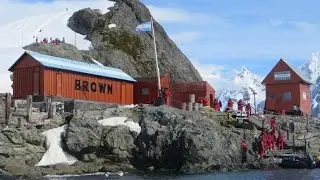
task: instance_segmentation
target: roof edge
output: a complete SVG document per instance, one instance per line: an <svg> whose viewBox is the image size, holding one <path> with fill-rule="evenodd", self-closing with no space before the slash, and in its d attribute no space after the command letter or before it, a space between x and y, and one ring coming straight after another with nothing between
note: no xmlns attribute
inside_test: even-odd
<svg viewBox="0 0 320 180"><path fill-rule="evenodd" d="M29 55L26 50L14 63L14 64L9 67L8 71L12 72L13 69L16 65L22 58L24 55Z"/></svg>

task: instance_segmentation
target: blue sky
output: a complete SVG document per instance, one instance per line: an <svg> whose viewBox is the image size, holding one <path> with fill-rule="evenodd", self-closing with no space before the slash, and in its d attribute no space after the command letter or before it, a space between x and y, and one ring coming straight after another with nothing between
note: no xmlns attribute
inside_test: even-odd
<svg viewBox="0 0 320 180"><path fill-rule="evenodd" d="M319 47L320 37L319 33L320 31L318 13L320 5L320 1L314 0L299 1L297 0L270 0L266 1L248 0L243 0L239 1L233 0L189 0L183 1L161 0L140 0L150 7L151 11L159 22L163 25L169 35L192 61L197 61L203 66L220 67L211 71L219 71L219 73L228 74L232 69L244 66L261 76L265 76L280 58L285 58L294 65L298 66L311 57L311 53L317 51ZM39 2L39 0L20 0L29 3ZM43 0L40 2L50 2L54 0Z"/></svg>
<svg viewBox="0 0 320 180"><path fill-rule="evenodd" d="M320 28L319 23L318 13L320 5L320 1L314 0L301 1L295 0L272 0L264 1L248 0L234 1L228 0L224 1L212 0L190 0L180 3L167 0L142 0L147 4L159 7L177 9L182 9L191 16L198 16L198 19L194 18L189 21L184 21L164 22L163 24L166 30L171 34L178 34L184 32L188 32L189 38L182 36L176 41L179 46L190 58L199 60L203 64L213 64L225 66L225 72L236 67L245 66L262 76L269 72L275 63L281 58L285 58L294 65L298 66L311 57L311 53L317 51L319 47L320 37L319 33Z"/></svg>

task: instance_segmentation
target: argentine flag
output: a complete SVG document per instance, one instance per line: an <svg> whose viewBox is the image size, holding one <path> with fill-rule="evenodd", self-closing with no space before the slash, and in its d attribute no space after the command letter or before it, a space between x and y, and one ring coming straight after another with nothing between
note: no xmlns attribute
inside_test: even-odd
<svg viewBox="0 0 320 180"><path fill-rule="evenodd" d="M143 23L142 23L137 26L136 29L137 32L147 32L152 30L151 21Z"/></svg>

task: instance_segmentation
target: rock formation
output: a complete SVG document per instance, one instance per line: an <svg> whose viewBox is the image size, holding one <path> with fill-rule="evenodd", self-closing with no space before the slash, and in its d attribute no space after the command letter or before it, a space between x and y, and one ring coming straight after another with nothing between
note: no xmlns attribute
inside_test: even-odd
<svg viewBox="0 0 320 180"><path fill-rule="evenodd" d="M151 15L146 6L137 0L113 0L116 2L113 8L112 6L107 14L100 14L98 10L84 9L77 12L69 19L68 26L76 32L86 36L86 38L92 42L93 47L98 59L104 64L108 66L118 67L129 74L134 77L139 76L146 76L155 75L155 62L152 33L148 32L136 32L135 29L138 24L150 20ZM155 21L155 30L156 42L158 50L159 66L161 74L170 73L174 82L180 82L201 81L202 79L197 71L188 59L168 36L162 26ZM115 24L117 27L109 28L109 24Z"/></svg>

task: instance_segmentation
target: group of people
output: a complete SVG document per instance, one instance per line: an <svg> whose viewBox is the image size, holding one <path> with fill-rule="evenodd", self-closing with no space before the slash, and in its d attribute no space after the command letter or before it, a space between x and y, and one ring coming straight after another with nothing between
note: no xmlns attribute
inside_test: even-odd
<svg viewBox="0 0 320 180"><path fill-rule="evenodd" d="M277 128L276 118L274 117L272 117L269 122L270 124L271 130L268 131L263 129L259 137L256 137L255 140L253 148L256 153L257 153L259 158L263 158L264 155L267 150L276 150L274 149L282 150L284 147L284 134L278 129Z"/></svg>
<svg viewBox="0 0 320 180"><path fill-rule="evenodd" d="M252 107L251 107L250 103L245 103L240 99L237 103L238 109L236 109L242 113L243 112L243 108L245 108L245 111L247 115L247 117L251 116L252 113L251 112ZM233 109L233 103L234 103L232 99L230 98L228 101L226 110L224 111L228 111Z"/></svg>
<svg viewBox="0 0 320 180"><path fill-rule="evenodd" d="M203 104L204 107L209 105L209 103L206 97L199 97L197 101L197 103L202 104Z"/></svg>
<svg viewBox="0 0 320 180"><path fill-rule="evenodd" d="M270 131L264 130L262 130L261 135L260 133L259 137L255 137L255 139L252 145L253 151L257 154L258 158L262 159L264 158L264 154L269 150L276 150L274 149L282 150L284 147L284 134L279 130L277 128L276 118L272 117L269 122L271 129ZM245 136L244 137L240 146L242 158L242 163L246 163L247 159L248 144L247 143ZM278 134L277 136L275 135Z"/></svg>
<svg viewBox="0 0 320 180"><path fill-rule="evenodd" d="M58 45L62 43L65 43L65 39L64 36L62 40L61 40L58 38L52 39L54 38L50 37L49 41L48 38L44 38L40 40L40 43L46 43L44 44L51 43ZM37 36L36 39L36 43L39 43L39 40Z"/></svg>

